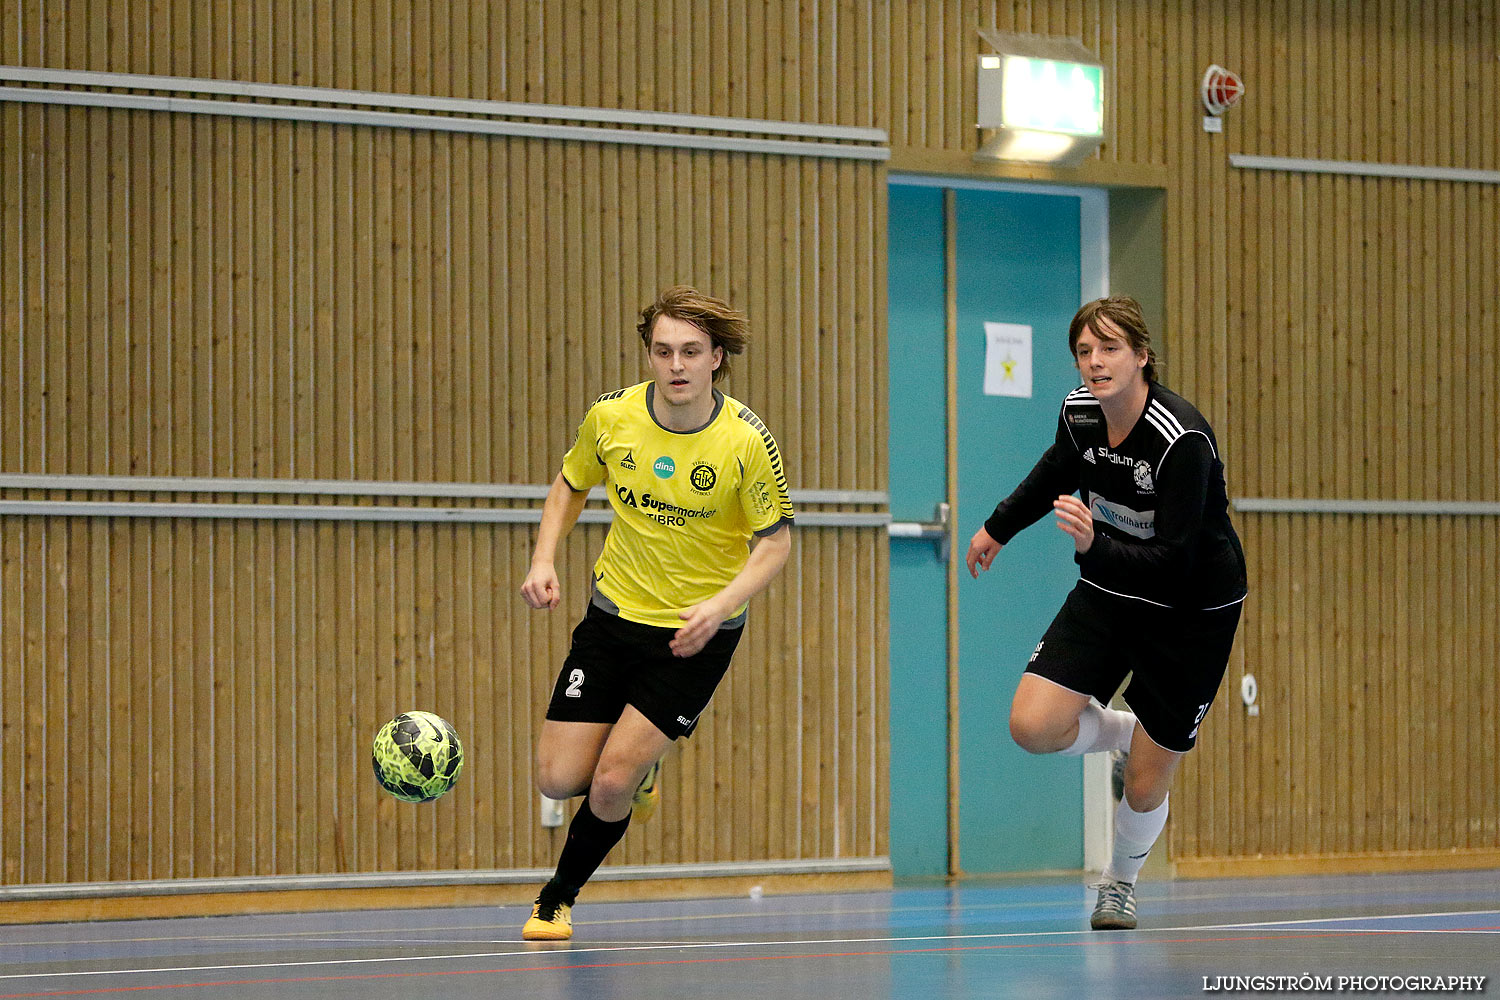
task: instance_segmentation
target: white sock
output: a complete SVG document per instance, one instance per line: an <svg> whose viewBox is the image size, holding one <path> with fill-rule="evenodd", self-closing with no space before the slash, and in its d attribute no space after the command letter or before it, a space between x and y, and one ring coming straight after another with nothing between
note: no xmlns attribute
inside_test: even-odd
<svg viewBox="0 0 1500 1000"><path fill-rule="evenodd" d="M1168 798L1157 807L1144 813L1134 811L1123 798L1116 808L1113 853L1111 861L1103 874L1107 878L1134 884L1149 852L1164 828L1168 813Z"/></svg>
<svg viewBox="0 0 1500 1000"><path fill-rule="evenodd" d="M1064 755L1074 755L1113 750L1129 751L1136 719L1132 713L1104 708L1091 699L1078 718L1078 735L1070 746L1059 752Z"/></svg>

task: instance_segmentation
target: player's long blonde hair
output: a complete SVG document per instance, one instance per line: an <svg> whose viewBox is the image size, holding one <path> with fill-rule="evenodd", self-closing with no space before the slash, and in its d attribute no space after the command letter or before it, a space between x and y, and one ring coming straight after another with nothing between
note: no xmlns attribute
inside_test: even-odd
<svg viewBox="0 0 1500 1000"><path fill-rule="evenodd" d="M713 346L723 350L722 361L711 377L716 383L727 374L730 368L729 356L743 353L748 339L748 317L723 301L684 284L663 289L651 304L642 309L637 329L644 344L650 349L654 323L659 316L664 315L689 323L708 335Z"/></svg>

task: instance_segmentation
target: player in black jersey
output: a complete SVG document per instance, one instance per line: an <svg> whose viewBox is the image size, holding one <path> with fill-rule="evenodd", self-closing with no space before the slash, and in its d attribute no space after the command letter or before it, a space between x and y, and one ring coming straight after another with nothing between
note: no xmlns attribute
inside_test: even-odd
<svg viewBox="0 0 1500 1000"><path fill-rule="evenodd" d="M1080 579L1032 655L1012 702L1010 725L1014 741L1030 753L1126 752L1122 798L1116 809L1112 860L1105 870L1091 922L1094 929L1135 928L1134 882L1166 822L1169 785L1183 754L1191 749L1225 672L1246 591L1246 561L1229 517L1224 472L1213 431L1195 407L1157 382L1155 356L1139 305L1131 298L1113 297L1086 303L1069 324L1069 345L1084 383L1064 399L1055 441L1028 475L974 535L965 560L972 577L989 567L1006 542L1050 511L1074 542ZM1132 678L1123 695L1132 713L1104 708L1128 672Z"/></svg>

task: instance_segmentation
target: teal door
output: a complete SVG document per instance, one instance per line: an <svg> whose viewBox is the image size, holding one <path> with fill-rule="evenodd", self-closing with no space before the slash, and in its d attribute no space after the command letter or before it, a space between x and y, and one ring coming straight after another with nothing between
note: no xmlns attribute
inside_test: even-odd
<svg viewBox="0 0 1500 1000"><path fill-rule="evenodd" d="M935 503L947 500L956 512L954 557L960 564L969 539L999 500L1019 482L1053 439L1061 398L1079 383L1066 348L1067 323L1084 298L1088 210L1084 195L968 187L955 191L892 180L890 191L890 501L893 520L932 520ZM1010 698L1030 653L1076 579L1070 542L1048 518L1016 537L979 581L956 575L958 652L958 861L963 873L1077 869L1083 866L1082 770L1079 758L1031 757L1010 742L1007 721ZM898 877L945 874L949 836L947 670L948 590L955 578L929 541L891 539L891 857ZM1030 397L985 394L986 323L1014 324L1031 329ZM947 288L951 276L956 306L956 475L947 468ZM956 266L950 277L945 263L950 246ZM951 226L943 199L952 199Z"/></svg>
<svg viewBox="0 0 1500 1000"><path fill-rule="evenodd" d="M890 556L891 705L891 854L894 873L905 876L938 876L948 873L947 696L947 567L930 541L892 538ZM889 206L890 257L888 294L891 415L889 449L889 503L893 521L931 521L936 505L947 500L945 358L945 240L942 190L935 188L892 185Z"/></svg>

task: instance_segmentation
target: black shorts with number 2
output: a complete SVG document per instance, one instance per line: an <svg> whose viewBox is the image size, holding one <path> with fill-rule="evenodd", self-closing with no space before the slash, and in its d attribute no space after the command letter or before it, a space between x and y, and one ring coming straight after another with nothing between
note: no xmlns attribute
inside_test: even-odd
<svg viewBox="0 0 1500 1000"><path fill-rule="evenodd" d="M1025 669L1074 692L1090 695L1106 705L1128 672L1132 678L1123 696L1148 736L1160 747L1184 753L1194 746L1201 723L1215 697L1225 673L1241 611L1239 603L1211 610L1175 609L1114 595L1080 581L1066 599Z"/></svg>
<svg viewBox="0 0 1500 1000"><path fill-rule="evenodd" d="M592 604L572 634L572 645L555 684L546 719L567 722L616 723L626 704L632 705L669 738L689 737L727 669L744 627L720 629L697 654L684 658L674 656L668 646L677 630L627 621Z"/></svg>

